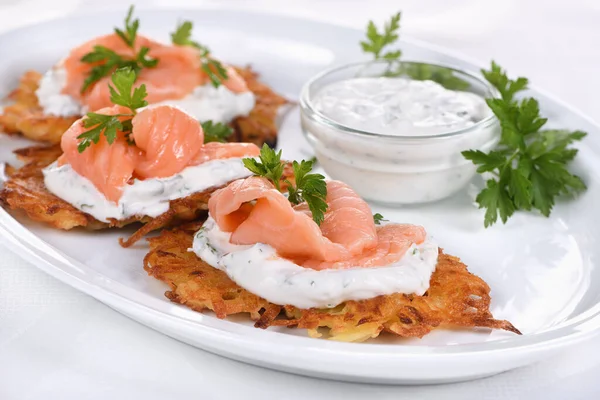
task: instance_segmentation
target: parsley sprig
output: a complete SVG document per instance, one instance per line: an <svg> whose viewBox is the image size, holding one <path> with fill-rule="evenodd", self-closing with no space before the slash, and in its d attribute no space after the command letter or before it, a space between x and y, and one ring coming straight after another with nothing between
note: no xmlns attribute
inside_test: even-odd
<svg viewBox="0 0 600 400"><path fill-rule="evenodd" d="M490 98L485 101L499 120L502 130L500 143L497 148L487 153L477 150L469 150L462 153L464 157L478 166L477 172L492 175L486 182L486 186L475 198L480 207L486 209L484 223L485 227L491 226L500 218L504 224L517 210L528 210L537 209L543 216L549 216L555 203L556 197L560 195L572 195L586 189L585 183L577 176L570 173L567 167L577 154L577 150L568 146L586 137L586 133L581 131L555 130L541 130L548 120L540 115L538 100L529 97L518 100L514 96L527 88L528 79L521 77L515 80L510 80L500 66L493 62L490 70L482 70L484 77L501 93L501 98Z"/></svg>
<svg viewBox="0 0 600 400"><path fill-rule="evenodd" d="M287 180L285 181L288 186L288 200L293 204L298 204L306 202L312 214L313 220L319 225L323 222L325 213L328 207L326 202L327 188L324 175L311 173L313 162L303 160L300 162L294 161L292 164L296 183L295 185ZM281 149L278 153L265 144L262 148L259 156L259 160L252 158L244 158L243 162L247 169L256 175L264 177L270 180L275 186L277 190L281 190L280 182L283 174L284 166L281 160Z"/></svg>
<svg viewBox="0 0 600 400"><path fill-rule="evenodd" d="M176 31L171 34L172 43L176 45L194 47L200 51L201 68L207 75L215 88L219 87L228 77L227 71L221 62L210 57L210 50L205 46L191 39L193 26L193 23L189 21L185 21L176 27Z"/></svg>
<svg viewBox="0 0 600 400"><path fill-rule="evenodd" d="M400 26L401 12L399 12L391 16L390 21L384 24L383 31L380 33L372 20L368 22L366 34L367 40L359 42L365 53L373 53L374 59L399 60L401 56L401 50L390 51L386 53L382 54L383 50L389 45L393 44L399 39L399 30Z"/></svg>
<svg viewBox="0 0 600 400"><path fill-rule="evenodd" d="M125 114L107 115L90 112L86 114L86 118L82 119L84 128L90 128L79 135L78 152L81 153L93 143L97 145L103 133L110 145L115 141L118 131L125 133L128 138L132 131L131 119L135 116L137 109L148 105L145 99L147 95L145 84L137 88L133 88L136 78L136 73L130 66L116 70L113 74L111 79L113 84L108 86L111 94L110 100L114 104L123 106L129 109L131 113Z"/></svg>
<svg viewBox="0 0 600 400"><path fill-rule="evenodd" d="M311 173L313 165L312 161L303 160L299 162L293 161L292 165L294 173L296 185L295 186L286 180L288 187L288 200L293 204L298 204L306 202L312 214L313 220L319 225L323 222L325 213L328 207L326 202L327 188L324 175Z"/></svg>
<svg viewBox="0 0 600 400"><path fill-rule="evenodd" d="M204 134L204 143L215 142L226 142L226 139L233 134L233 129L229 126L220 122L215 124L212 120L210 120L201 123Z"/></svg>
<svg viewBox="0 0 600 400"><path fill-rule="evenodd" d="M84 55L81 59L82 63L93 64L93 65L81 88L81 93L85 92L88 88L117 69L121 68L130 67L137 73L144 68L154 68L158 63L158 59L148 56L150 49L143 45L133 58L127 58L104 46L96 45L91 52ZM129 9L125 22L125 29L115 28L115 32L131 49L135 49L135 42L139 25L139 19L132 20L134 8L132 4Z"/></svg>
<svg viewBox="0 0 600 400"><path fill-rule="evenodd" d="M382 221L383 222L388 221L382 214L378 213L377 213L373 215L373 219L375 224L378 225L380 225Z"/></svg>
<svg viewBox="0 0 600 400"><path fill-rule="evenodd" d="M125 31L115 27L115 33L120 36L123 40L129 47L133 48L135 43L136 38L139 27L139 19L132 20L134 8L132 4L128 11L125 21Z"/></svg>
<svg viewBox="0 0 600 400"><path fill-rule="evenodd" d="M259 160L252 158L244 158L243 161L245 167L253 173L258 176L264 177L271 181L280 192L281 188L280 183L283 173L284 165L281 161L281 157L282 151L276 152L267 145L265 143L260 151Z"/></svg>
<svg viewBox="0 0 600 400"><path fill-rule="evenodd" d="M451 90L465 90L470 86L469 83L454 75L452 70L444 67L421 63L402 64L401 59L402 53L400 49L393 50L389 50L390 46L396 43L399 38L399 34L401 13L399 12L391 16L389 21L385 23L380 32L373 21L369 21L366 32L366 40L360 42L363 52L368 54L372 54L374 60L383 60L389 62L389 66L384 76L398 76L405 75L415 80L432 80Z"/></svg>
<svg viewBox="0 0 600 400"><path fill-rule="evenodd" d="M178 25L175 32L171 33L171 39L173 44L181 46L190 46L196 48L200 50L205 50L208 52L207 48L199 43L191 39L192 34L193 24L191 21L185 21Z"/></svg>

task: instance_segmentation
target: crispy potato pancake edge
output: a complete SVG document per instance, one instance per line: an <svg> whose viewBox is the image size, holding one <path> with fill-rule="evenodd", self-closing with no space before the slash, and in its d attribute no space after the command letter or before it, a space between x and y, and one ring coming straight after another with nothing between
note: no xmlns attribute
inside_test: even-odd
<svg viewBox="0 0 600 400"><path fill-rule="evenodd" d="M212 310L220 318L239 313L248 313L258 327L282 326L307 329L310 337L326 337L337 341L359 342L374 338L384 331L402 337L422 337L437 327L483 327L506 330L521 334L509 321L495 320L489 310L490 301L489 286L480 278L468 272L467 267L457 258L440 252L437 268L432 276L429 291L423 296L398 294L388 295L360 301L348 301L332 309L301 309L291 306L282 306L270 303L235 284L225 273L206 264L188 249L192 247L193 238L201 223L161 232L160 236L148 239L150 243L150 251L144 259L144 268L149 275L168 284L171 289L165 293L167 298L197 311Z"/></svg>
<svg viewBox="0 0 600 400"><path fill-rule="evenodd" d="M143 216L136 216L123 220L112 220L108 223L98 221L92 216L77 209L70 204L48 191L44 184L43 169L57 159L62 152L59 145L41 145L15 150L18 158L25 163L20 169L8 168L9 178L0 192L0 202L11 209L24 212L30 219L48 224L58 229L67 230L79 227L90 229L101 229L125 226L137 222L145 224L128 238L119 240L123 247L129 247L138 241L149 232L168 226L175 226L205 217L208 206L208 200L217 187L182 198L170 201L170 207L168 211L154 218ZM290 165L286 164L282 180L286 179L293 182L293 171ZM282 182L282 190L286 189L285 182Z"/></svg>
<svg viewBox="0 0 600 400"><path fill-rule="evenodd" d="M20 79L18 87L7 97L15 102L4 108L4 112L0 114L0 129L10 134L21 134L29 139L56 144L60 142L62 135L79 117L61 117L45 115L39 104L36 94L42 75L35 71L27 71ZM244 68L236 67L236 71L246 80L249 90L255 94L256 104L248 116L236 118L231 124L235 132L231 139L231 141L256 143L260 147L264 142L273 147L277 144L277 126L276 126L278 110L289 101L276 93L268 86L260 82L259 75L248 66Z"/></svg>

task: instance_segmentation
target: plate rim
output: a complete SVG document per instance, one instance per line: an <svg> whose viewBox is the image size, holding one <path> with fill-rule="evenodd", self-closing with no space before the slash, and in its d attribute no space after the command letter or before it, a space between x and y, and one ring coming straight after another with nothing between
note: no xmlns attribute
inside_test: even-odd
<svg viewBox="0 0 600 400"><path fill-rule="evenodd" d="M314 339L307 337L280 334L276 332L260 330L228 321L223 321L209 315L205 315L202 319L208 319L209 323L189 319L134 300L135 294L140 294L137 290L123 286L125 294L117 292L103 281L95 282L89 281L68 271L74 268L82 271L86 269L94 275L99 273L78 261L62 255L63 260L56 258L49 260L49 255L38 254L36 247L41 249L46 248L60 254L60 250L56 249L31 232L4 209L0 210L0 236L9 239L4 245L40 269L59 280L103 302L106 297L153 313L156 317L165 318L175 324L183 322L204 335L210 335L212 330L218 329L231 335L238 335L234 330L225 330L220 326L222 321L254 332L250 341L245 335L231 337L238 342L255 344L269 341L257 336L267 335L266 339L277 337L287 338L281 340L277 339L279 346L289 346L292 350L296 348L296 343L311 352L328 352L335 351L338 355L349 359L368 357L405 358L431 359L441 357L462 357L511 351L516 352L523 351L536 352L577 343L600 332L600 302L571 319L566 320L546 330L521 336L487 342L440 346L429 345L405 346L394 344L369 344L343 343ZM331 23L275 13L244 10L235 10L222 6L214 7L182 8L140 7L140 12L153 12L168 11L182 13L203 11L217 13L223 12L272 18L317 26L350 30L355 32L361 30L338 23ZM404 35L399 44L408 43L425 49L459 59L474 68L479 68L483 65L481 61L449 49ZM85 17L91 13L84 12L36 22L0 33L0 39L9 39L14 35L21 35L31 29ZM581 111L552 94L531 85L530 90L534 91L585 121L596 130L600 131L600 125ZM103 18L120 13L114 10L95 14ZM27 232L23 235L14 235L15 228L20 228ZM36 240L27 242L24 236L30 235ZM126 296L127 292L132 292L132 296Z"/></svg>

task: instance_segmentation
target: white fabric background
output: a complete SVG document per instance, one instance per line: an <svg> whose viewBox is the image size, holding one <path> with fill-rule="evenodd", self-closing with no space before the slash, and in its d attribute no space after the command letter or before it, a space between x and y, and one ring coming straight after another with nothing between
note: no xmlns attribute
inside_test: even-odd
<svg viewBox="0 0 600 400"><path fill-rule="evenodd" d="M309 398L348 399L568 399L594 399L600 394L600 338L596 338L546 362L479 381L431 387L399 387L350 384L305 378L266 370L224 359L173 340L131 321L91 298L55 280L0 246L0 399L166 399L181 398L224 399L305 399ZM515 74L527 75L536 86L547 89L600 122L600 78L597 72L600 61L600 1L596 0L447 0L347 1L337 0L305 1L193 1L159 0L139 3L163 6L232 6L300 16L360 27L370 18L381 21L398 9L404 10L402 34L444 46L478 60L495 59ZM98 9L127 4L113 0L93 1L0 0L0 31L77 11L84 7Z"/></svg>

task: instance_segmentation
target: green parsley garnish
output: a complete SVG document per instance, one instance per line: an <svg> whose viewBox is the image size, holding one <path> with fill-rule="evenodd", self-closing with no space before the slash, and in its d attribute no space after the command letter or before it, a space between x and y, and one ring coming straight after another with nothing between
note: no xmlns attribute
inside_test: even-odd
<svg viewBox="0 0 600 400"><path fill-rule="evenodd" d="M185 21L177 27L175 32L171 33L171 39L173 44L183 46L189 46L208 52L207 48L199 43L191 39L193 24L191 21Z"/></svg>
<svg viewBox="0 0 600 400"><path fill-rule="evenodd" d="M120 36L127 45L133 49L135 42L139 25L139 18L132 21L134 6L130 5L125 21L125 31L115 27L115 33Z"/></svg>
<svg viewBox="0 0 600 400"><path fill-rule="evenodd" d="M475 197L479 207L486 209L484 221L485 228L497 222L498 215L504 224L515 211L537 209L543 216L549 216L555 203L555 198L560 195L573 195L586 189L585 183L577 176L570 173L566 167L576 156L577 150L568 146L584 138L587 133L580 131L556 130L541 130L548 120L541 116L537 99L530 98L514 99L515 94L527 88L528 79L521 77L515 80L509 79L504 71L493 61L490 70L481 70L484 76L500 93L502 98L487 98L487 103L500 122L502 130L500 143L497 148L487 153L477 150L463 151L463 156L478 166L477 172L491 174L491 178L487 180L486 187Z"/></svg>
<svg viewBox="0 0 600 400"><path fill-rule="evenodd" d="M147 95L145 84L139 87L134 89L133 86L136 79L136 73L130 66L116 70L113 74L111 79L114 86L109 85L109 90L111 95L110 99L113 104L120 105L130 109L132 113L128 114L107 115L90 112L86 114L86 118L83 121L83 126L88 129L76 138L81 139L78 145L78 150L80 154L93 143L97 145L103 133L109 144L113 143L117 136L117 131L124 132L128 138L132 130L131 120L135 115L137 109L148 105L145 99Z"/></svg>
<svg viewBox="0 0 600 400"><path fill-rule="evenodd" d="M202 64L201 68L208 76L213 86L217 88L221 85L223 80L227 79L228 77L227 71L219 61L208 57L208 53L206 56L202 57Z"/></svg>
<svg viewBox="0 0 600 400"><path fill-rule="evenodd" d="M454 73L451 69L439 66L435 66L430 64L420 63L404 64L401 72L415 80L430 80L438 83L447 89L452 90L464 91L470 87L470 83L454 75Z"/></svg>
<svg viewBox="0 0 600 400"><path fill-rule="evenodd" d="M527 89L528 79L524 77L519 77L515 80L510 80L500 66L493 61L492 61L490 70L489 71L482 69L481 72L487 81L495 87L500 93L503 101L507 103L514 103L514 97L516 93Z"/></svg>
<svg viewBox="0 0 600 400"><path fill-rule="evenodd" d="M393 44L398 40L399 36L398 32L400 27L400 23L401 13L399 12L392 16L389 22L384 24L383 32L379 33L378 29L373 21L369 21L366 34L367 40L359 43L365 53L372 53L376 60L382 59L387 60L399 60L401 54L401 50L392 51L382 54L384 48L389 45Z"/></svg>
<svg viewBox="0 0 600 400"><path fill-rule="evenodd" d="M204 143L215 142L226 142L226 139L233 134L233 129L229 126L220 122L215 124L210 120L201 123L204 134Z"/></svg>
<svg viewBox="0 0 600 400"><path fill-rule="evenodd" d="M205 46L191 39L193 26L193 23L189 21L185 21L177 27L175 32L171 33L172 43L181 46L190 46L200 50L201 69L206 73L214 87L216 88L220 86L224 80L228 78L228 75L226 70L220 62L210 57L210 50Z"/></svg>
<svg viewBox="0 0 600 400"><path fill-rule="evenodd" d="M84 55L81 59L82 63L94 64L85 80L81 89L82 93L86 91L89 87L117 69L121 68L130 67L137 73L144 68L153 68L158 64L158 60L148 56L149 48L143 45L133 59L123 57L112 50L104 46L97 45L93 47L93 51ZM125 30L115 28L115 32L130 48L134 49L139 23L138 19L131 21L134 8L132 4L129 9L125 22Z"/></svg>
<svg viewBox="0 0 600 400"><path fill-rule="evenodd" d="M286 180L288 187L289 201L293 204L298 204L306 202L312 214L313 220L319 225L323 222L325 212L327 208L326 198L327 194L327 188L324 175L311 173L313 162L303 160L300 162L294 161L292 165L294 172L296 184L294 186L290 181ZM277 152L264 143L260 153L259 160L252 158L246 158L242 160L247 169L256 175L264 177L270 180L278 190L281 190L280 183L283 173L284 165L281 161L281 151Z"/></svg>
<svg viewBox="0 0 600 400"><path fill-rule="evenodd" d="M380 226L381 222L389 221L386 218L379 213L377 213L373 215L373 219L375 224Z"/></svg>
<svg viewBox="0 0 600 400"><path fill-rule="evenodd" d="M256 175L264 177L271 181L279 191L281 190L280 183L283 173L284 165L281 161L281 155L282 151L276 152L266 144L264 144L260 151L259 160L252 158L245 158L242 160L246 168Z"/></svg>
<svg viewBox="0 0 600 400"><path fill-rule="evenodd" d="M325 213L328 207L326 201L327 191L327 187L324 176L320 174L310 173L312 170L313 162L303 160L299 163L295 160L292 164L296 184L295 188L290 182L286 180L289 195L288 200L293 204L298 204L306 202L312 214L313 220L319 225L323 222Z"/></svg>
<svg viewBox="0 0 600 400"><path fill-rule="evenodd" d="M382 31L380 32L373 21L369 21L366 32L366 40L360 42L363 51L368 54L372 54L374 60L383 60L389 62L389 66L384 76L398 76L405 75L415 80L430 80L438 83L448 89L455 90L466 90L471 84L455 76L452 70L444 67L417 63L405 64L401 64L401 50L388 50L390 45L395 44L399 38L401 12L392 15L390 20L384 24Z"/></svg>

